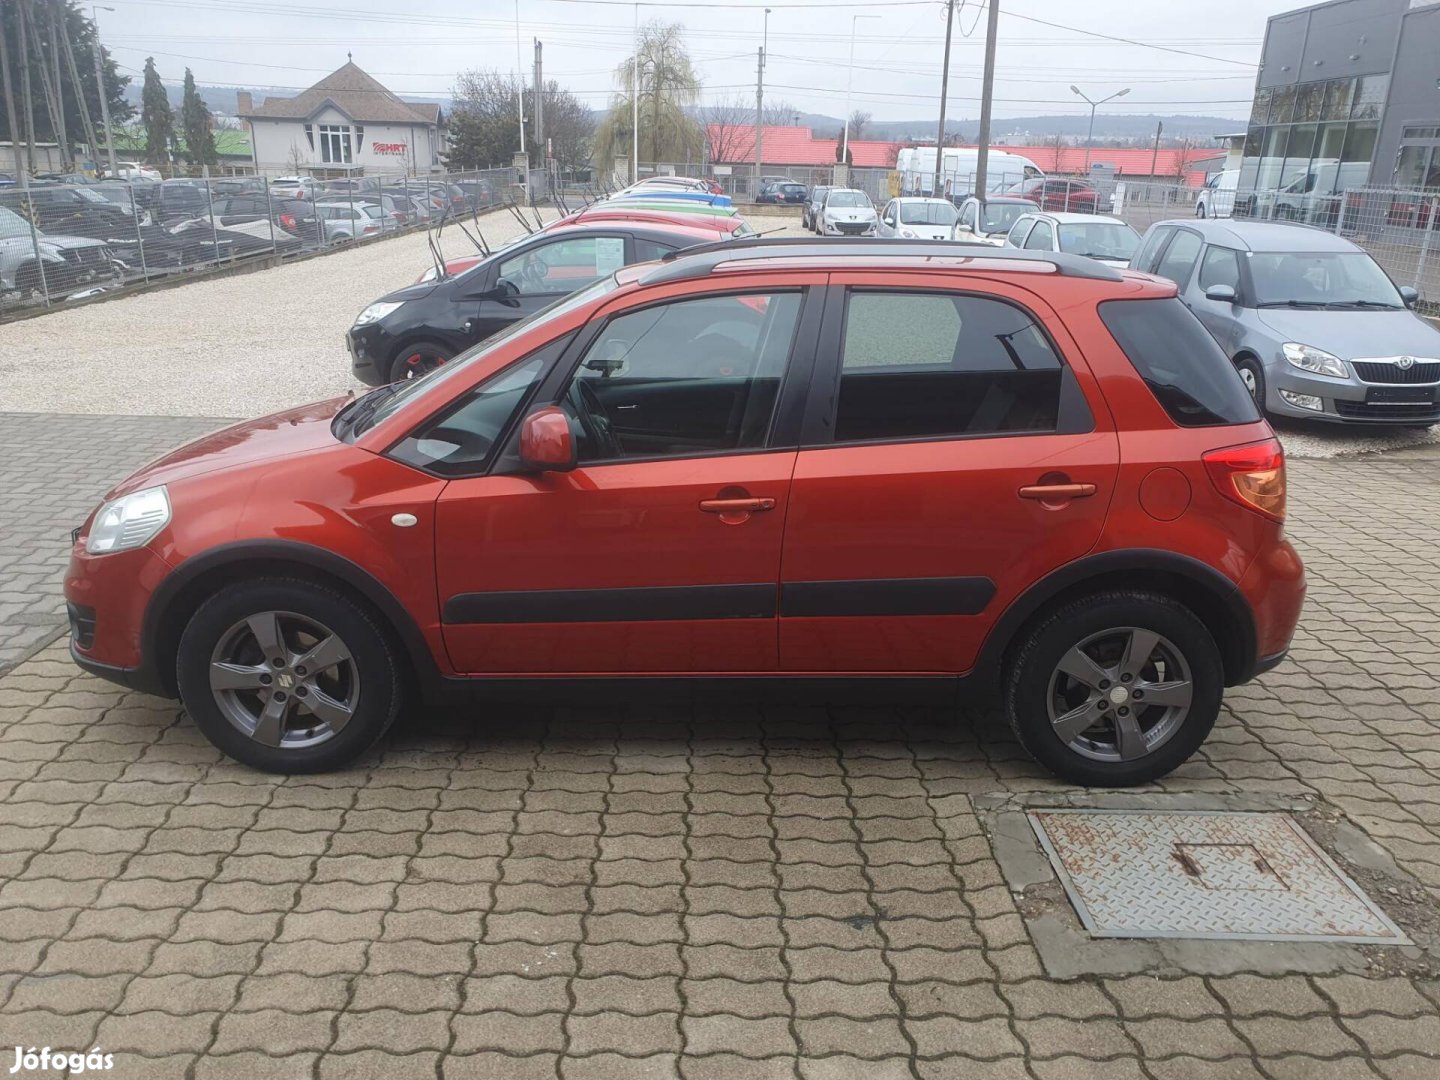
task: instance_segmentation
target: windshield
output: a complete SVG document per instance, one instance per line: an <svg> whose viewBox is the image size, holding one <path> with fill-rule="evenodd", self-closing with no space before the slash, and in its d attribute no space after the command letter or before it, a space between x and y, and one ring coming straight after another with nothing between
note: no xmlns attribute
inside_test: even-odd
<svg viewBox="0 0 1440 1080"><path fill-rule="evenodd" d="M833 192L828 196L826 204L827 208L868 208L870 204L868 198L864 193L856 191Z"/></svg>
<svg viewBox="0 0 1440 1080"><path fill-rule="evenodd" d="M1037 208L1034 204L1026 202L1013 202L1011 203L988 203L984 205L982 225L980 231L986 233L1007 233L1019 217Z"/></svg>
<svg viewBox="0 0 1440 1080"><path fill-rule="evenodd" d="M1134 253L1139 241L1139 235L1128 225L1114 222L1085 222L1087 223L1059 224L1059 250L1094 258L1123 260L1128 261Z"/></svg>
<svg viewBox="0 0 1440 1080"><path fill-rule="evenodd" d="M959 215L952 204L944 202L923 202L909 203L901 202L900 207L900 221L905 224L924 224L946 226L953 225Z"/></svg>
<svg viewBox="0 0 1440 1080"><path fill-rule="evenodd" d="M1346 306L1403 308L1403 302L1396 288L1385 273L1366 252L1247 252L1256 303L1261 306Z"/></svg>
<svg viewBox="0 0 1440 1080"><path fill-rule="evenodd" d="M0 238L30 237L30 225L24 218L12 211L0 206Z"/></svg>
<svg viewBox="0 0 1440 1080"><path fill-rule="evenodd" d="M564 315L617 288L618 280L611 274L507 327L424 377L407 381L389 392L389 396L362 421L351 434L358 435L385 420L408 403L430 393L475 362L482 360L512 337ZM384 387L371 393L382 394L389 389Z"/></svg>

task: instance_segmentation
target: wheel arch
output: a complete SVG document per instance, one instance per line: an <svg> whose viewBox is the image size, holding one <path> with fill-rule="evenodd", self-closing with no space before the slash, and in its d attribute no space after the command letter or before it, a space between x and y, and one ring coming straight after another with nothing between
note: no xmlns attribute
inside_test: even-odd
<svg viewBox="0 0 1440 1080"><path fill-rule="evenodd" d="M166 694L176 696L176 660L180 638L191 617L205 599L232 583L267 576L297 577L331 586L364 604L392 638L414 687L426 701L446 698L454 681L444 678L418 625L388 589L359 565L330 551L305 543L278 541L242 541L217 547L184 561L158 587L148 603L141 628L142 653Z"/></svg>
<svg viewBox="0 0 1440 1080"><path fill-rule="evenodd" d="M1236 583L1204 563L1187 556L1161 550L1135 549L1101 553L1074 561L1052 572L1016 598L999 618L984 642L974 673L988 686L996 686L1028 631L1052 609L1086 595L1118 589L1155 591L1183 603L1206 625L1221 654L1227 687L1253 678L1257 661L1257 633L1253 616Z"/></svg>

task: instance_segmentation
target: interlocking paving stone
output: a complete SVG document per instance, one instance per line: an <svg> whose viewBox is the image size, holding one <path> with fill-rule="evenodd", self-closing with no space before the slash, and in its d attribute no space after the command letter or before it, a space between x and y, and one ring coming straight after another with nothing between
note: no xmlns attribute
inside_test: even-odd
<svg viewBox="0 0 1440 1080"><path fill-rule="evenodd" d="M5 1042L118 1050L116 1076L527 1077L1075 1078L1432 1077L1440 1038L1440 991L1431 980L1390 975L1149 975L1064 981L1046 979L968 800L974 793L1055 791L989 716L957 719L942 709L834 705L512 709L459 727L421 718L344 774L272 778L229 764L212 751L174 705L106 685L75 672L57 642L0 678L0 1030ZM1369 460L1292 463L1292 534L1310 566L1310 601L1288 662L1258 683L1235 691L1201 754L1154 790L1321 796L1335 802L1440 900L1440 676L1440 480L1432 464ZM21 574L54 625L68 529L128 463L215 424L136 419L104 449L108 466L56 464L44 528L0 533L0 597ZM27 420L27 445L96 437L92 419ZM17 544L36 569L16 570L4 544Z"/></svg>

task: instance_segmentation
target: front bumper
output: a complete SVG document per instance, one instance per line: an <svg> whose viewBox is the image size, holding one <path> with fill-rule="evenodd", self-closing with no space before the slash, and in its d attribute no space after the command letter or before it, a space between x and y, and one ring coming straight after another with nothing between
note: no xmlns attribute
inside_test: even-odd
<svg viewBox="0 0 1440 1080"><path fill-rule="evenodd" d="M873 222L835 222L826 220L822 222L824 231L827 235L860 237L874 235L877 230L877 224Z"/></svg>
<svg viewBox="0 0 1440 1080"><path fill-rule="evenodd" d="M163 696L168 695L153 656L146 656L142 641L145 615L152 595L171 570L167 563L147 547L97 556L86 553L82 536L73 546L63 589L70 621L72 659L86 671L129 688Z"/></svg>
<svg viewBox="0 0 1440 1080"><path fill-rule="evenodd" d="M353 374L360 381L368 385L378 387L388 382L388 344L378 326L373 324L363 327L352 327L346 333L346 347L351 357Z"/></svg>
<svg viewBox="0 0 1440 1080"><path fill-rule="evenodd" d="M1425 384L1369 383L1352 376L1345 380L1309 374L1283 361L1277 361L1268 366L1266 372L1266 409L1274 414L1323 422L1379 425L1440 423L1440 383ZM1322 405L1320 411L1300 406L1287 399L1281 391L1320 398Z"/></svg>

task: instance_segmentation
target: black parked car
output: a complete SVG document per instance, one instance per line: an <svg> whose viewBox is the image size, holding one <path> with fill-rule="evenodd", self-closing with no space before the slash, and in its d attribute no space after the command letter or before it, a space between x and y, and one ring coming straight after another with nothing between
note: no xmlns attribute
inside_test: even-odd
<svg viewBox="0 0 1440 1080"><path fill-rule="evenodd" d="M803 184L787 181L778 183L772 183L765 185L755 199L756 203L769 204L790 204L799 205L807 203L809 195L808 190Z"/></svg>
<svg viewBox="0 0 1440 1080"><path fill-rule="evenodd" d="M197 218L209 218L211 211L211 196L204 185L183 180L167 180L157 184L136 185L134 189L136 199L141 206L148 210L156 223L162 224Z"/></svg>
<svg viewBox="0 0 1440 1080"><path fill-rule="evenodd" d="M678 249L712 240L713 231L621 222L589 223L581 221L560 223L501 250L458 275L409 286L383 296L360 313L346 336L356 378L372 386L425 374L465 350L569 294L628 264L653 260Z"/></svg>

